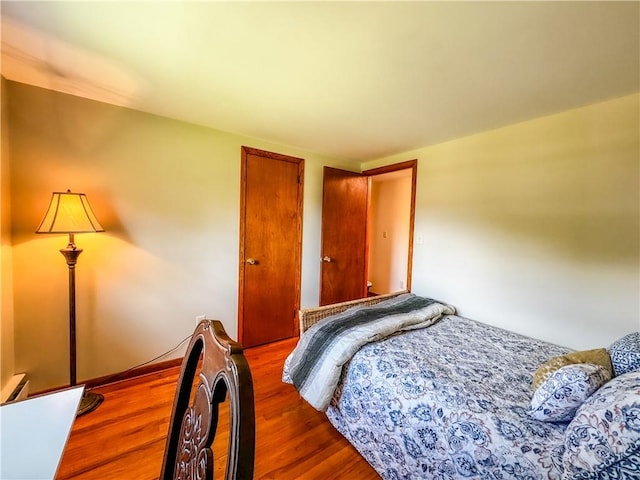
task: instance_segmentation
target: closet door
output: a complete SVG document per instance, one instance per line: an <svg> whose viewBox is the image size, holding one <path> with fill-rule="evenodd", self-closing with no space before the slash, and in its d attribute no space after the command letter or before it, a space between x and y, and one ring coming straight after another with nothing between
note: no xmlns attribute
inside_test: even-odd
<svg viewBox="0 0 640 480"><path fill-rule="evenodd" d="M301 260L303 159L242 147L242 168L240 241L238 331L239 341L245 348L295 336L298 332L297 313L300 303Z"/></svg>

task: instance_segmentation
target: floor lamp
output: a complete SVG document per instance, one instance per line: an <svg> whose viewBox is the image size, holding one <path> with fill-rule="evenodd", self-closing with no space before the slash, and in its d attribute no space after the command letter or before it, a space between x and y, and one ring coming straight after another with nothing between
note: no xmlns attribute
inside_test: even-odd
<svg viewBox="0 0 640 480"><path fill-rule="evenodd" d="M73 193L69 189L65 192L54 192L49 206L42 221L35 233L61 234L65 233L69 235L69 242L66 248L59 250L65 257L69 273L69 325L70 347L70 386L76 386L76 315L75 292L75 268L78 257L83 250L76 247L73 236L77 233L104 232L103 228L94 215L84 193ZM104 398L101 394L85 390L78 409L78 416L91 411L98 407Z"/></svg>

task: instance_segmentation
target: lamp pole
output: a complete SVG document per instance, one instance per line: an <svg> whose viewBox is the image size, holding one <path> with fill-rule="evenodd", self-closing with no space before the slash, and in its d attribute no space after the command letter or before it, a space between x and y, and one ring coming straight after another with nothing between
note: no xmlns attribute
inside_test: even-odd
<svg viewBox="0 0 640 480"><path fill-rule="evenodd" d="M69 272L69 321L70 343L70 384L72 387L76 385L76 321L75 280L75 268L79 255L84 250L76 248L74 241L74 234L70 233L68 246L60 251L65 257Z"/></svg>
<svg viewBox="0 0 640 480"><path fill-rule="evenodd" d="M60 250L66 260L69 273L69 326L70 348L70 384L72 388L77 385L76 371L76 331L75 270L77 259L83 250L76 247L73 233L69 233L69 242L66 248ZM79 406L77 415L79 416L89 412L97 408L104 399L103 395L90 391L85 390Z"/></svg>

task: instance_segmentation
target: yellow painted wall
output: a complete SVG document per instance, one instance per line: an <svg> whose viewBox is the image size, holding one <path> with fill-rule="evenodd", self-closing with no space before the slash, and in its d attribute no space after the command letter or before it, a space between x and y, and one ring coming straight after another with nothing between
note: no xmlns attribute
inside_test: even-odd
<svg viewBox="0 0 640 480"><path fill-rule="evenodd" d="M34 235L53 191L67 190L85 192L106 233L75 235L78 247L84 249L77 264L78 377L79 381L121 371L169 350L192 332L197 314L222 320L229 334L236 339L238 273L241 145L305 158L302 305L317 305L320 249L320 220L322 165L345 167L344 163L290 148L16 83L8 82L14 265L16 370L29 372L34 391L68 382L68 358L67 267L59 249L67 245L65 235ZM167 358L181 356L181 349Z"/></svg>
<svg viewBox="0 0 640 480"><path fill-rule="evenodd" d="M424 237L423 245L414 241L413 292L451 302L463 315L578 349L605 346L625 333L640 329L639 295L640 289L640 198L639 95L636 94L365 163L366 169L418 157L415 235Z"/></svg>

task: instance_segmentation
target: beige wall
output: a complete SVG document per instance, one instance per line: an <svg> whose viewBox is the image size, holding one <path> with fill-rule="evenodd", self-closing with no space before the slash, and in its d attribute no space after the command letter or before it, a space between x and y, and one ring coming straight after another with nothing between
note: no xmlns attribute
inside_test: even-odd
<svg viewBox="0 0 640 480"><path fill-rule="evenodd" d="M305 158L302 290L302 306L318 304L321 183L323 165L345 166L341 162L289 148L24 85L8 82L12 186L16 370L29 372L33 391L68 382L68 357L67 268L59 249L66 245L66 236L33 234L49 202L51 192L67 189L85 192L106 233L76 235L77 247L84 249L77 266L78 380L88 379L120 371L164 353L190 334L194 327L196 314L222 320L229 334L236 338L239 240L240 158L242 144Z"/></svg>
<svg viewBox="0 0 640 480"><path fill-rule="evenodd" d="M579 349L604 346L627 332L640 329L639 296L640 289L639 106L640 99L637 94L370 162L365 169L414 158L419 158L416 205L415 236L424 238L423 244L414 241L413 292L451 302L463 315Z"/></svg>

